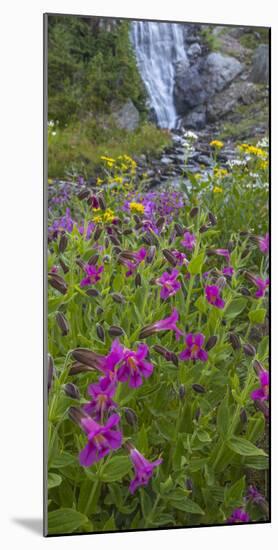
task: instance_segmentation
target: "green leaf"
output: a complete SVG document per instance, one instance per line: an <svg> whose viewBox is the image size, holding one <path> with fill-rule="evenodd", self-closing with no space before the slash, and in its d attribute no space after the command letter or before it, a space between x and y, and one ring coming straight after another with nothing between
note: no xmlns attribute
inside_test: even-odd
<svg viewBox="0 0 278 550"><path fill-rule="evenodd" d="M226 439L230 425L229 403L229 397L228 390L227 392L219 407L218 406L217 417L217 428L223 439Z"/></svg>
<svg viewBox="0 0 278 550"><path fill-rule="evenodd" d="M206 313L208 308L207 303L207 302L204 296L199 296L199 297L194 304L197 309L202 313Z"/></svg>
<svg viewBox="0 0 278 550"><path fill-rule="evenodd" d="M58 510L52 511L48 513L48 534L62 534L71 533L77 530L83 525L88 522L88 517L73 509L69 508L61 508Z"/></svg>
<svg viewBox="0 0 278 550"><path fill-rule="evenodd" d="M252 324L261 324L264 322L266 313L266 309L262 308L261 309L253 310L250 311L248 315L249 319Z"/></svg>
<svg viewBox="0 0 278 550"><path fill-rule="evenodd" d="M269 469L269 458L266 456L253 456L251 457L247 457L244 462L245 466L256 470L265 470Z"/></svg>
<svg viewBox="0 0 278 550"><path fill-rule="evenodd" d="M183 501L177 500L172 500L170 501L172 506L177 509L183 511L187 512L187 513L204 515L204 512L200 506L188 497L185 497Z"/></svg>
<svg viewBox="0 0 278 550"><path fill-rule="evenodd" d="M227 307L225 311L225 317L229 319L233 319L239 315L245 308L247 304L247 300L244 298L235 298Z"/></svg>
<svg viewBox="0 0 278 550"><path fill-rule="evenodd" d="M50 472L48 475L48 490L49 490L60 485L62 482L62 477L57 474Z"/></svg>
<svg viewBox="0 0 278 550"><path fill-rule="evenodd" d="M69 465L76 463L76 458L68 452L65 452L55 456L49 465L49 468L58 469L63 468Z"/></svg>
<svg viewBox="0 0 278 550"><path fill-rule="evenodd" d="M235 437L235 436L228 440L227 443L228 447L236 453L243 456L267 456L265 452L261 449L255 446L254 444L247 440L241 437Z"/></svg>
<svg viewBox="0 0 278 550"><path fill-rule="evenodd" d="M201 273L202 267L204 262L205 254L204 252L201 252L198 256L190 261L188 265L188 270L191 275L195 275Z"/></svg>
<svg viewBox="0 0 278 550"><path fill-rule="evenodd" d="M111 482L121 480L124 476L130 472L131 468L131 463L129 457L125 456L114 456L105 464L101 471L100 477L103 482Z"/></svg>
<svg viewBox="0 0 278 550"><path fill-rule="evenodd" d="M115 521L113 513L112 515L105 523L102 529L104 531L114 531L116 528Z"/></svg>
<svg viewBox="0 0 278 550"><path fill-rule="evenodd" d="M234 507L238 506L242 503L243 495L245 488L245 476L242 477L242 478L229 487L225 488L224 498L224 502L226 506L230 506Z"/></svg>

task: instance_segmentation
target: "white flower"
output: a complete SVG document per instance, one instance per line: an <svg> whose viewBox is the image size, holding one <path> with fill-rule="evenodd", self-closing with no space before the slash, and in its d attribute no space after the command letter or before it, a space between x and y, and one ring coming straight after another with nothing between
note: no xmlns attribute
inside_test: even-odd
<svg viewBox="0 0 278 550"><path fill-rule="evenodd" d="M196 141L198 140L198 136L194 133L191 131L186 131L183 135L184 138L192 141Z"/></svg>

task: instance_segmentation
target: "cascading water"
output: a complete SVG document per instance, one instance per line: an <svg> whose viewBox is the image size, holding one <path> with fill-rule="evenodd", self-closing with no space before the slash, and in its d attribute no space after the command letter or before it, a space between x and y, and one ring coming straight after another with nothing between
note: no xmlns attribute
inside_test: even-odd
<svg viewBox="0 0 278 550"><path fill-rule="evenodd" d="M157 119L158 126L172 129L176 127L177 123L177 115L174 100L174 88L175 64L179 61L183 60L187 57L184 44L185 28L182 24L142 21L133 21L131 28L131 38L135 51L138 67L149 96L150 103L150 107L153 108Z"/></svg>

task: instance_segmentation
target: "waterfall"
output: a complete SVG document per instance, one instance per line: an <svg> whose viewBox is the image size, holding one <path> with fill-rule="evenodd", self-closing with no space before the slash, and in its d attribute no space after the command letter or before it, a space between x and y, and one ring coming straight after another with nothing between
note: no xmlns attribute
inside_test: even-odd
<svg viewBox="0 0 278 550"><path fill-rule="evenodd" d="M177 124L177 116L173 94L174 90L175 64L179 61L183 60L187 57L184 44L185 28L183 24L161 22L139 21L133 21L131 27L131 39L135 52L138 67L143 81L146 87L150 103L150 107L154 110L156 117L158 126L166 128L175 128Z"/></svg>

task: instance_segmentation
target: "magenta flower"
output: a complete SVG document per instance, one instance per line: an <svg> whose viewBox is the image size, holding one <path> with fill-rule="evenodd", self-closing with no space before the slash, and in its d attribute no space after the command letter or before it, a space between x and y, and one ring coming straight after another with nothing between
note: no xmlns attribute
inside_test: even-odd
<svg viewBox="0 0 278 550"><path fill-rule="evenodd" d="M225 303L221 296L219 287L215 285L207 285L205 288L205 295L208 302L212 305L218 308L223 309L225 305Z"/></svg>
<svg viewBox="0 0 278 550"><path fill-rule="evenodd" d="M250 485L248 488L247 495L247 500L256 504L259 504L266 501L263 495L259 492L255 486Z"/></svg>
<svg viewBox="0 0 278 550"><path fill-rule="evenodd" d="M224 249L218 248L220 249L215 249L214 252L216 255L223 256L227 261L229 264L230 258L230 254L229 250L225 249Z"/></svg>
<svg viewBox="0 0 278 550"><path fill-rule="evenodd" d="M183 239L181 242L182 245L189 250L193 250L195 246L196 242L196 238L195 235L190 233L191 232L186 231L184 234Z"/></svg>
<svg viewBox="0 0 278 550"><path fill-rule="evenodd" d="M130 492L133 494L139 486L146 486L148 483L153 473L154 468L162 463L162 459L158 459L153 462L148 461L136 448L132 448L130 452L130 457L134 467L135 471L135 478L131 482L129 488Z"/></svg>
<svg viewBox="0 0 278 550"><path fill-rule="evenodd" d="M228 518L227 523L232 524L242 523L246 523L250 522L250 518L248 514L244 509L240 508L236 508L232 513L230 517Z"/></svg>
<svg viewBox="0 0 278 550"><path fill-rule="evenodd" d="M112 386L114 388L117 382L116 366L119 362L123 360L124 356L124 348L117 339L112 342L110 351L107 356L103 357L100 367L102 371L105 375L104 377L100 379L101 388L105 391Z"/></svg>
<svg viewBox="0 0 278 550"><path fill-rule="evenodd" d="M268 400L269 396L269 375L268 371L262 370L261 370L259 374L260 387L252 392L251 394L251 398L255 401L263 401Z"/></svg>
<svg viewBox="0 0 278 550"><path fill-rule="evenodd" d="M121 254L119 259L121 263L127 267L129 269L126 273L126 277L128 277L132 275L137 269L141 262L143 262L146 256L147 252L147 250L143 247L136 252L125 252Z"/></svg>
<svg viewBox="0 0 278 550"><path fill-rule="evenodd" d="M185 361L190 360L200 360L204 362L208 360L208 355L206 351L202 347L204 343L205 338L203 334L199 333L195 334L189 333L185 339L186 347L179 355L180 359Z"/></svg>
<svg viewBox="0 0 278 550"><path fill-rule="evenodd" d="M222 274L225 276L232 277L234 273L234 268L231 266L227 266L222 269Z"/></svg>
<svg viewBox="0 0 278 550"><path fill-rule="evenodd" d="M122 444L122 433L114 428L120 422L120 416L114 413L108 420L105 425L101 425L91 418L82 418L81 421L82 426L88 438L88 442L83 450L79 453L79 461L82 466L89 467L100 460L112 451L120 448Z"/></svg>
<svg viewBox="0 0 278 550"><path fill-rule="evenodd" d="M179 276L179 272L177 269L173 269L170 274L167 271L162 274L160 278L156 279L156 283L160 286L162 287L161 290L160 295L161 299L166 300L168 297L173 295L177 293L177 291L181 288L181 284L178 280L177 282L177 277Z"/></svg>
<svg viewBox="0 0 278 550"><path fill-rule="evenodd" d="M104 269L103 265L98 268L93 265L87 264L84 266L84 270L87 276L82 279L80 283L81 288L82 287L95 284L99 281L101 277L101 273L102 273Z"/></svg>
<svg viewBox="0 0 278 550"><path fill-rule="evenodd" d="M170 330L174 330L177 341L182 334L183 336L183 332L178 328L176 324L179 319L179 315L178 310L174 308L170 316L146 326L142 329L140 334L140 338L144 338L161 331Z"/></svg>
<svg viewBox="0 0 278 550"><path fill-rule="evenodd" d="M264 297L266 290L269 285L269 278L263 279L259 277L254 277L253 280L254 284L256 285L258 289L255 294L256 298L259 298Z"/></svg>
<svg viewBox="0 0 278 550"><path fill-rule="evenodd" d="M177 264L180 266L185 265L183 264L188 264L188 262L187 258L185 254L177 250L171 250L171 252L174 257L177 260Z"/></svg>
<svg viewBox="0 0 278 550"><path fill-rule="evenodd" d="M263 254L268 254L269 250L269 233L266 233L266 234L264 237L262 236L257 237L258 242L259 246L260 249Z"/></svg>
<svg viewBox="0 0 278 550"><path fill-rule="evenodd" d="M102 421L104 417L105 412L108 412L111 407L117 407L117 403L112 400L116 390L116 385L112 383L108 385L104 382L103 384L104 379L98 383L88 385L88 391L89 395L93 398L90 403L84 405L83 410L97 421Z"/></svg>
<svg viewBox="0 0 278 550"><path fill-rule="evenodd" d="M145 360L149 350L147 344L139 344L136 352L125 348L123 350L123 359L117 372L117 378L120 382L124 382L129 381L129 387L135 388L143 384L143 378L148 378L152 373L154 368L152 364Z"/></svg>

